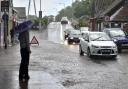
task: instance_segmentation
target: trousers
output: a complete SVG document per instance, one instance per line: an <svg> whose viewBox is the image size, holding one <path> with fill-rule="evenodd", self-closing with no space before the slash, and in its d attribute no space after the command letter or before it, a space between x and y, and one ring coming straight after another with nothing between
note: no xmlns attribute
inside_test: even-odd
<svg viewBox="0 0 128 89"><path fill-rule="evenodd" d="M24 76L28 76L28 72L29 60L30 55L28 49L29 48L21 48L20 50L21 56L21 60L19 72L19 76L23 77Z"/></svg>

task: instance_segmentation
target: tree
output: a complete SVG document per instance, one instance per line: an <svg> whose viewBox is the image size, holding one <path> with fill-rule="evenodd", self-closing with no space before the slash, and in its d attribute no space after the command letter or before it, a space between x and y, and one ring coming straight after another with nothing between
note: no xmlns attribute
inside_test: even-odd
<svg viewBox="0 0 128 89"><path fill-rule="evenodd" d="M72 2L72 6L69 6L65 8L58 12L60 13L56 16L56 20L58 21L62 20L61 19L64 15L68 17L68 19L72 19L70 18L76 19L79 23L80 21L80 25L81 24L87 25L87 23L91 15L91 7L90 9L92 0L80 0L82 1L76 0L73 4Z"/></svg>

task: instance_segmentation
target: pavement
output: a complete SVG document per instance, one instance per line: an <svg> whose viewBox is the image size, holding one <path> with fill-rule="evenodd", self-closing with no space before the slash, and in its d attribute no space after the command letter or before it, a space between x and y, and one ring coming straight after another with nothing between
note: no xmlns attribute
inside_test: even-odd
<svg viewBox="0 0 128 89"><path fill-rule="evenodd" d="M32 39L33 36L37 36L36 37L39 42L39 46L36 44L31 45L32 55L31 53L30 59L30 63L29 70L30 80L28 81L19 81L18 76L20 61L20 49L19 44L17 44L11 47L7 47L9 48L7 50L1 49L0 52L0 89L66 89L58 82L60 81L49 73L45 71L44 72L45 68L42 68L40 64L43 63L42 58L43 55L38 54L43 51L40 50L41 48L47 44L46 38L45 38L47 34L41 35L44 33L36 31L30 33L30 38Z"/></svg>

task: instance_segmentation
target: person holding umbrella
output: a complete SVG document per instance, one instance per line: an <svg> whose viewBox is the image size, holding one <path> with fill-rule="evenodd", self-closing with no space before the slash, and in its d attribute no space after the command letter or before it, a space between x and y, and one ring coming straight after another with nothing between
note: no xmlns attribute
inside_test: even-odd
<svg viewBox="0 0 128 89"><path fill-rule="evenodd" d="M19 71L19 79L20 81L24 79L26 80L30 80L28 79L30 78L28 69L29 63L30 53L31 53L29 41L29 30L31 26L30 26L32 23L31 24L27 22L24 22L20 24L16 27L16 32L20 33L19 34L19 37L18 37L20 44L20 49L21 57L21 61Z"/></svg>
<svg viewBox="0 0 128 89"><path fill-rule="evenodd" d="M19 72L19 80L26 79L28 80L30 78L28 72L29 61L31 50L30 51L29 37L29 31L27 30L19 34L20 48L21 58L21 62Z"/></svg>

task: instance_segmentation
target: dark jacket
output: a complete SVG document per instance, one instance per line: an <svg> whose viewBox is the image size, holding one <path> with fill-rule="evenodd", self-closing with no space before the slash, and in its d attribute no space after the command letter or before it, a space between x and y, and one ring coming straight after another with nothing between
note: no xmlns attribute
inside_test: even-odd
<svg viewBox="0 0 128 89"><path fill-rule="evenodd" d="M27 48L29 52L30 50L29 37L29 31L25 31L21 33L19 33L20 48L22 49L23 48Z"/></svg>

